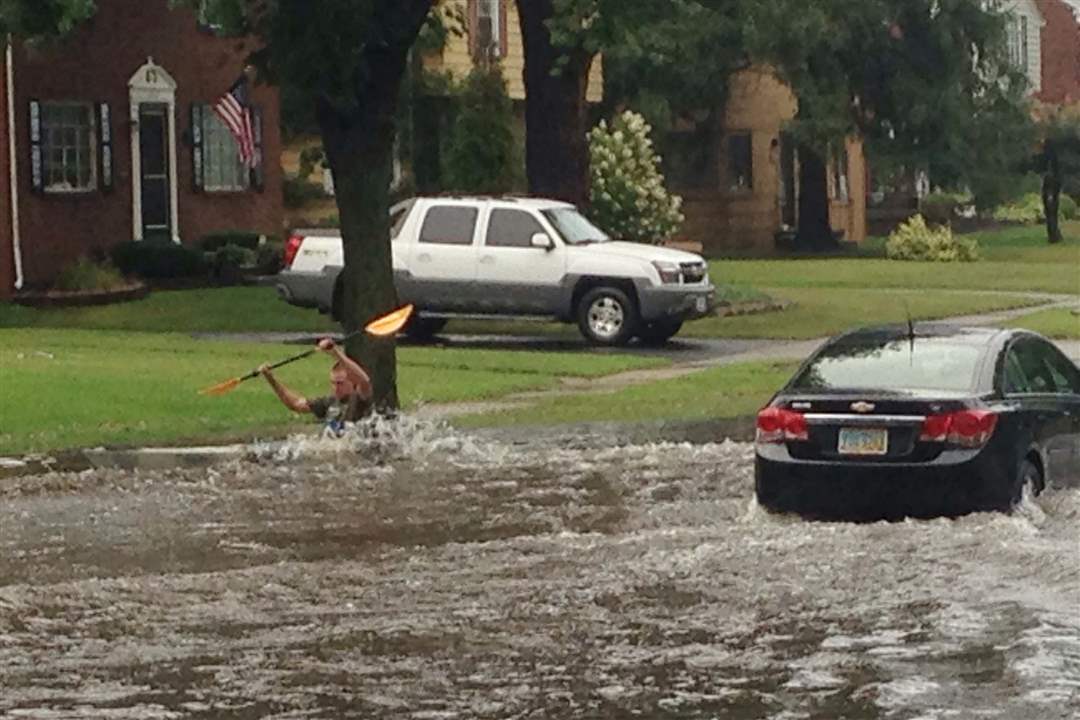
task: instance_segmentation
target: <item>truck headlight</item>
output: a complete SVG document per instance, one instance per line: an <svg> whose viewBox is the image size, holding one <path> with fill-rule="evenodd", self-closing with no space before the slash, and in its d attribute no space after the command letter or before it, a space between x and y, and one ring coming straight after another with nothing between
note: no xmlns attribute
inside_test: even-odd
<svg viewBox="0 0 1080 720"><path fill-rule="evenodd" d="M676 263L665 261L653 261L652 264L658 273L662 283L667 284L679 284L681 275L680 266Z"/></svg>

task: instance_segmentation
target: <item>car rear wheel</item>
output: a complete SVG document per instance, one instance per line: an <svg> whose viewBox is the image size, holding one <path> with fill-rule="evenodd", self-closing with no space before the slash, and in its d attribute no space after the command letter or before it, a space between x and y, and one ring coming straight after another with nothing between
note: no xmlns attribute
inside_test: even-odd
<svg viewBox="0 0 1080 720"><path fill-rule="evenodd" d="M1010 505L1014 507L1021 503L1025 496L1036 497L1042 492L1044 485L1044 479L1040 468L1028 458L1021 463L1014 486Z"/></svg>
<svg viewBox="0 0 1080 720"><path fill-rule="evenodd" d="M679 332L683 324L681 320L662 320L644 324L638 332L638 337L644 345L657 346L662 345Z"/></svg>
<svg viewBox="0 0 1080 720"><path fill-rule="evenodd" d="M626 344L635 333L638 323L636 306L626 293L616 287L602 286L591 289L585 293L579 302L577 310L577 318L580 331L589 342L601 345L617 346Z"/></svg>

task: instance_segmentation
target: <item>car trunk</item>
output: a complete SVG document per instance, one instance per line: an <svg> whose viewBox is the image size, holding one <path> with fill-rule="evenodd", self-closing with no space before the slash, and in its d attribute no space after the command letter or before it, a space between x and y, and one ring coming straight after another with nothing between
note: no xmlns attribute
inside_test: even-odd
<svg viewBox="0 0 1080 720"><path fill-rule="evenodd" d="M801 413L806 417L807 440L789 440L785 443L792 457L805 460L868 462L895 462L914 463L931 461L940 455L945 446L942 442L920 441L925 417L964 409L965 403L956 399L920 399L885 397L854 397L834 398L795 397L787 400L780 406Z"/></svg>

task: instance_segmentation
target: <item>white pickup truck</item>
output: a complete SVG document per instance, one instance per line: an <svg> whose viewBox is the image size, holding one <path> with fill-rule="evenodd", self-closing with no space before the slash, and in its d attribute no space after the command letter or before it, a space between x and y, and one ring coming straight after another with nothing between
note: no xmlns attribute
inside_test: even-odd
<svg viewBox="0 0 1080 720"><path fill-rule="evenodd" d="M648 344L661 344L678 332L684 321L709 314L716 296L703 258L692 253L657 246L612 240L568 203L530 198L420 197L396 205L391 209L392 261L400 301L413 303L418 311L406 332L420 337L438 333L449 318L542 318L577 323L585 338L594 344L621 345L636 337ZM341 237L337 230L295 231L286 244L285 267L276 280L280 297L294 305L318 308L340 319L341 273L344 264Z"/></svg>

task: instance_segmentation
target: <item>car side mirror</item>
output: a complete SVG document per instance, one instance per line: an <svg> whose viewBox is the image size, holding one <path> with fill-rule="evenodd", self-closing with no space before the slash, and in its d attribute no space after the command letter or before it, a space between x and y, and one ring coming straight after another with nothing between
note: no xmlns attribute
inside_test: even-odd
<svg viewBox="0 0 1080 720"><path fill-rule="evenodd" d="M533 248L541 248L550 251L554 249L554 244L551 238L545 233L539 232L532 235L530 243Z"/></svg>

